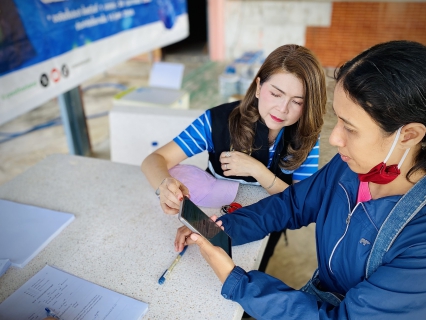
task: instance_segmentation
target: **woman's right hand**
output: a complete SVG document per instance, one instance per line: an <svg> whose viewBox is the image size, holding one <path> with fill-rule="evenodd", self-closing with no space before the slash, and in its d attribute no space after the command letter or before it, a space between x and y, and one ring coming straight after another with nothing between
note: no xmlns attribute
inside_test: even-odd
<svg viewBox="0 0 426 320"><path fill-rule="evenodd" d="M180 204L184 196L190 197L188 188L178 180L172 177L168 177L163 180L159 187L160 195L159 197L160 201L160 205L164 213L169 214L177 214L180 208Z"/></svg>

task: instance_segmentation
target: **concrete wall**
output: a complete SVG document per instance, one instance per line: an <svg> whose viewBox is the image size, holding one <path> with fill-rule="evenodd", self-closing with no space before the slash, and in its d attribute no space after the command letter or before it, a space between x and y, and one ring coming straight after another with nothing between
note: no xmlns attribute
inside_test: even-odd
<svg viewBox="0 0 426 320"><path fill-rule="evenodd" d="M340 1L322 0L271 0L267 1L255 0L209 0L209 39L210 55L213 60L232 60L240 56L244 51L262 49L266 55L282 44L293 43L304 45L314 51L324 66L335 67L376 43L392 40L403 39L416 41L426 44L426 2L422 0L387 0Z"/></svg>
<svg viewBox="0 0 426 320"><path fill-rule="evenodd" d="M225 24L225 59L230 60L240 56L245 51L262 49L266 55L279 46L285 44L292 43L304 45L307 27L311 26L322 27L329 27L331 20L332 2L278 1L226 1L224 6Z"/></svg>

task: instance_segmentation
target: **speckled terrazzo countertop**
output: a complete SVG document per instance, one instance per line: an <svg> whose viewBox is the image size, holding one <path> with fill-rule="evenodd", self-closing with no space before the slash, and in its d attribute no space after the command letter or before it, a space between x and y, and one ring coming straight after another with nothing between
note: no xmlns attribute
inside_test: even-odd
<svg viewBox="0 0 426 320"><path fill-rule="evenodd" d="M240 319L244 311L238 304L224 299L220 294L221 284L194 245L189 248L164 285L158 285L158 279L176 257L173 244L177 228L182 225L176 216L170 216L162 213L158 200L138 166L125 165L103 160L67 155L52 155L9 182L0 187L0 198L75 214L76 219L57 236L53 241L22 269L11 267L0 279L0 303L48 263L70 273L110 289L148 303L149 310L144 319ZM247 270L257 269L266 243L264 239L243 246L233 247L233 258L236 264ZM268 194L262 187L240 186L236 200L244 206L264 198ZM220 214L219 209L203 208L208 215Z"/></svg>

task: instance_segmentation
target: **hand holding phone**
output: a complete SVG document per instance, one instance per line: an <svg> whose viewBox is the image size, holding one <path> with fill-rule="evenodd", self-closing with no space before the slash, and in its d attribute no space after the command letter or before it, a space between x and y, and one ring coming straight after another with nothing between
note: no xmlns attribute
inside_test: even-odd
<svg viewBox="0 0 426 320"><path fill-rule="evenodd" d="M186 196L182 201L178 217L181 222L193 232L199 234L209 241L215 246L221 247L230 257L232 257L231 242L231 238L208 216L190 200Z"/></svg>
<svg viewBox="0 0 426 320"><path fill-rule="evenodd" d="M190 236L191 240L195 242L198 246L201 253L203 257L208 263L214 271L216 275L223 284L235 267L234 263L230 256L228 255L220 248L212 245L210 242L200 235L196 233L192 233Z"/></svg>

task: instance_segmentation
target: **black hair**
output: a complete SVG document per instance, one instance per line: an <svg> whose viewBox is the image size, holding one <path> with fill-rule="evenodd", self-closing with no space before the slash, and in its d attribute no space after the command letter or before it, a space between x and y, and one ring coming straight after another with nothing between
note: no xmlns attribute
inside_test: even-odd
<svg viewBox="0 0 426 320"><path fill-rule="evenodd" d="M390 135L406 124L413 123L421 123L426 126L426 46L417 42L407 41L392 41L375 45L344 64L335 72L335 81L342 86L343 90L353 102L362 107L386 134ZM418 170L426 171L426 135L422 141L422 147L416 156L414 165L409 171L406 177L408 181L411 174Z"/></svg>

